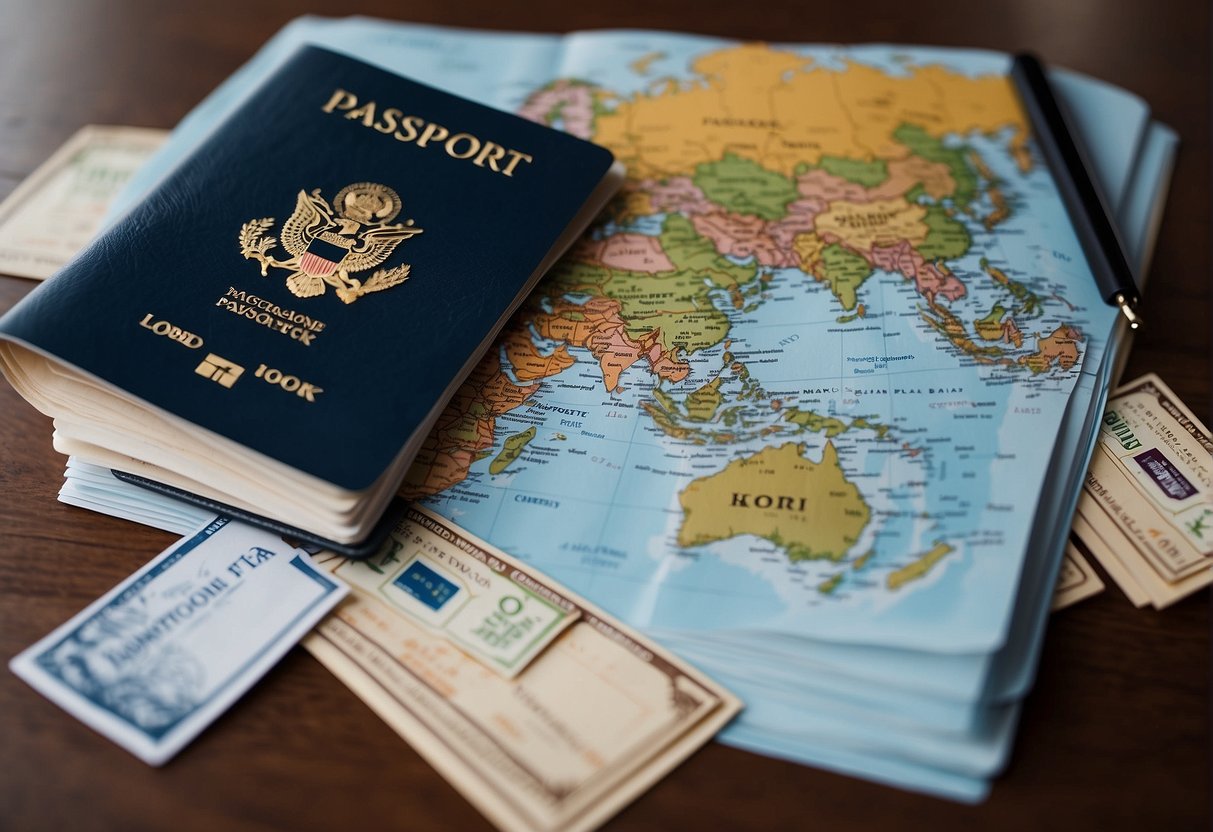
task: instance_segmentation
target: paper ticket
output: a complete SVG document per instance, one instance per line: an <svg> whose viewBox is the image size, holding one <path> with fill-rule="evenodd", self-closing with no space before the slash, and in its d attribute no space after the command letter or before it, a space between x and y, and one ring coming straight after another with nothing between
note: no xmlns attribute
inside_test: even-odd
<svg viewBox="0 0 1213 832"><path fill-rule="evenodd" d="M504 830L589 830L607 819L713 736L741 708L738 700L712 681L556 583L436 515L413 508L396 528L385 551L364 562L334 558L324 565L351 586L351 596L303 644L497 825Z"/></svg>
<svg viewBox="0 0 1213 832"><path fill-rule="evenodd" d="M1058 581L1051 604L1051 609L1055 611L1068 607L1103 591L1105 587L1093 568L1082 555L1073 541L1067 543Z"/></svg>
<svg viewBox="0 0 1213 832"><path fill-rule="evenodd" d="M64 265L91 240L100 229L110 203L135 172L164 142L168 131L143 128L88 125L79 130L0 204L0 273L44 280Z"/></svg>
<svg viewBox="0 0 1213 832"><path fill-rule="evenodd" d="M154 766L168 760L245 692L346 594L347 589L312 563L307 553L260 529L218 518L192 535L182 539L80 613L13 659L9 668L37 690L83 722Z"/></svg>
<svg viewBox="0 0 1213 832"><path fill-rule="evenodd" d="M1165 581L1144 562L1129 539L1123 535L1109 518L1099 515L1091 515L1089 522L1076 516L1074 526L1075 532L1083 535L1083 540L1100 541L1101 545L1091 544L1090 549L1134 604L1139 607L1149 604L1161 609L1213 583L1213 569L1200 571L1174 582Z"/></svg>
<svg viewBox="0 0 1213 832"><path fill-rule="evenodd" d="M1135 607L1141 608L1151 603L1150 596L1114 551L1120 552L1131 560L1137 557L1131 544L1119 533L1113 534L1110 543L1102 538L1082 516L1076 515L1074 519L1071 539L1076 540L1079 546L1098 560L1105 570Z"/></svg>
<svg viewBox="0 0 1213 832"><path fill-rule="evenodd" d="M1085 523L1075 525L1075 530L1096 556L1106 549L1158 607L1170 603L1213 580L1213 442L1207 430L1158 377L1150 373L1116 390L1107 405L1077 515Z"/></svg>

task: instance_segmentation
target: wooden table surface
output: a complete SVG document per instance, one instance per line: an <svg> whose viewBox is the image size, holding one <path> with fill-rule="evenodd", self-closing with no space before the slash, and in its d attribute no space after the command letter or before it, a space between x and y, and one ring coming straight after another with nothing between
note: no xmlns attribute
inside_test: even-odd
<svg viewBox="0 0 1213 832"><path fill-rule="evenodd" d="M1105 594L1053 616L1036 687L1028 699L1012 761L985 804L968 808L712 744L614 819L615 829L1023 829L1209 829L1209 603L1204 593L1163 612L1134 609L1111 582ZM670 4L649 0L598 3L417 0L320 4L309 10L332 15L359 13L459 26L550 31L613 27L675 29L742 38L812 42L874 41L1024 49L1141 94L1183 140L1143 310L1150 324L1134 347L1126 377L1154 370L1208 423L1210 391L1210 117L1209 6L1200 2L1064 2L1033 0L1011 4L916 2ZM0 829L481 829L488 824L440 777L313 659L297 649L174 761L154 770L65 715L9 673L0 673ZM131 1L8 0L0 5L0 197L7 193L85 122L170 127L301 8L284 0L218 0L198 5ZM61 623L172 542L173 536L57 503L63 460L51 450L49 422L0 383L0 657L6 660ZM35 285L30 281L0 276L0 310L7 309Z"/></svg>

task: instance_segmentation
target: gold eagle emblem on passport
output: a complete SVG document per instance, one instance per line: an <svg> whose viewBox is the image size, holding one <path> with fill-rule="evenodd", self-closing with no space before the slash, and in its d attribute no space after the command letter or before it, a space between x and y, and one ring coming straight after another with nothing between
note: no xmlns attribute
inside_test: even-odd
<svg viewBox="0 0 1213 832"><path fill-rule="evenodd" d="M286 286L296 297L307 298L323 295L328 285L334 287L338 298L348 304L367 294L386 290L407 280L411 267L406 264L375 271L364 281L350 276L379 266L391 256L399 243L423 232L410 219L403 223L392 223L403 206L397 192L384 185L362 181L339 190L331 206L320 194L320 189L298 192L295 210L282 226L281 245L292 257L282 261L268 254L279 241L266 234L276 221L272 218L252 219L240 228L239 240L242 256L261 263L261 275L265 277L270 267L288 270Z"/></svg>

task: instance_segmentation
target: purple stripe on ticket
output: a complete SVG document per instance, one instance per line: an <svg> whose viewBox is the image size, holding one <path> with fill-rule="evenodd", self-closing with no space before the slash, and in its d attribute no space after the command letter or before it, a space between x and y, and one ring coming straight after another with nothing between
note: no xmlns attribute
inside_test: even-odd
<svg viewBox="0 0 1213 832"><path fill-rule="evenodd" d="M1133 457L1137 463L1152 479L1169 498L1179 501L1185 500L1198 493L1198 489L1157 449L1150 449Z"/></svg>

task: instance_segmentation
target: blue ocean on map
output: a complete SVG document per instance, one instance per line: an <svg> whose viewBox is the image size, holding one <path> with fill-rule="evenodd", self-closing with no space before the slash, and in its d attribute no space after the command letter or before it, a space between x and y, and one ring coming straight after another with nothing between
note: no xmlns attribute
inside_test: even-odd
<svg viewBox="0 0 1213 832"><path fill-rule="evenodd" d="M841 309L826 288L796 269L773 269L752 312L734 309L724 292L712 293L717 309L731 319L729 351L739 358L777 353L779 361L746 364L761 387L797 398L805 391L829 390L814 407L828 417L888 424L891 443L916 446L921 457L885 453L873 436L848 448L842 467L863 492L876 518L850 554L873 550L864 572L837 583L828 599L818 588L840 569L831 562L791 562L772 544L749 535L687 550L676 543L681 513L676 492L689 481L772 444L765 436L714 448L665 437L640 408L658 382L642 363L627 370L615 395L606 395L597 363L586 349L571 349L577 364L545 382L529 406L501 417L497 429L504 437L538 425L542 430L509 472L491 476L488 458L474 465L467 481L430 500L428 505L533 563L636 625L672 629L789 628L808 636L895 644L909 619L916 625L906 644L929 645L950 639L962 650L978 649L1000 640L1011 593L995 599L971 586L1014 585L1019 559L981 556L991 549L1024 547L1023 506L987 509L995 477L1015 479L1026 469L1043 473L1052 442L1011 419L993 438L987 414L1012 413L1014 405L1050 392L1063 393L1069 379L1035 379L1026 393L1024 367L990 367L967 362L913 313L921 299L902 275L876 271L859 294L868 314L861 320L834 326ZM983 258L998 263L1040 295L1068 292L1074 299L1052 301L1067 312L1086 290L1084 274L1067 274L1064 253L1077 244L1063 239L1049 252L1020 241L1040 238L1039 225L1062 219L1044 212L1017 211L992 235L969 222L976 245L951 268L972 291L951 310L966 318L989 312ZM880 589L882 575L941 541L956 549L949 560L918 585L895 596ZM1009 136L954 138L976 149L999 176L1031 192L1045 175L1039 167L1024 177L1006 151ZM692 372L684 382L664 387L674 399L685 398L722 366L723 345L689 356ZM645 217L632 226L606 231L660 234L660 218ZM809 433L798 438L810 460L820 460L824 439ZM1024 337L1045 336L1061 319L1048 312ZM973 622L967 644L948 631L957 619ZM1039 480L1014 484L1029 500L1040 488ZM948 431L928 431L947 414Z"/></svg>
<svg viewBox="0 0 1213 832"><path fill-rule="evenodd" d="M1036 504L1056 475L1049 463L1060 425L1069 425L1064 447L1071 455L1087 411L1063 412L1081 372L1087 404L1114 314L1102 303L1036 147L1014 152L1019 137L1009 128L993 134L945 135L942 143L977 174L981 186L968 204L907 192L906 197L963 225L964 253L935 261L953 281L940 293L903 276L904 263L873 262L847 307L836 287L807 268L762 265L723 244L721 261L758 274L734 288L704 283L702 298L728 327L724 339L676 356L688 372L658 374L643 357L624 371L611 391L591 350L543 337L535 318L602 300L593 292L541 285L518 324L538 357L571 357L572 365L543 379L527 401L495 418L490 447L482 449L462 481L425 500L427 505L671 646L742 694L748 707L721 738L753 750L967 800L979 799L1007 753L1018 705L982 703L991 677L1004 680L1000 697L1021 697L1031 677L1030 647L1016 667L998 667L1013 607L1042 610L1049 579L1039 551L1026 552L1029 533L1043 522L1064 528L1065 500ZM298 44L311 41L511 112L560 82L594 88L594 118L637 101L698 90L715 81L698 74L701 58L738 45L735 41L674 33L603 31L564 36L455 30L370 20L302 18L292 24L180 125L166 152L134 180L125 198L138 194ZM846 550L795 558L789 542L731 530L691 546L680 541L690 518L682 496L737 463L793 443L796 462L820 467L829 453L869 514ZM1006 74L1007 55L941 48L772 44L767 49L804 57L803 72L845 73L863 65L900 80L933 65L966 79ZM1071 73L1057 76L1095 137L1100 179L1124 190L1149 113L1142 101ZM661 238L672 209L609 216L594 232L600 239L627 234ZM1012 643L1038 645L1044 613L1012 635ZM505 378L526 388L502 344L493 353ZM543 113L555 127L566 127L567 112ZM1030 589L1025 597L1019 582L1028 556Z"/></svg>

